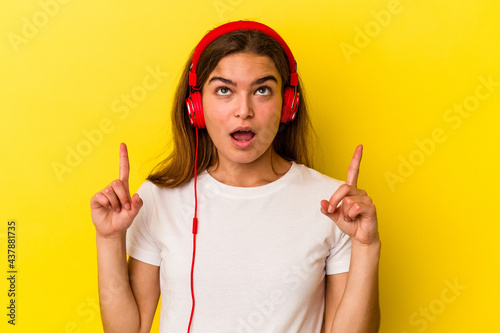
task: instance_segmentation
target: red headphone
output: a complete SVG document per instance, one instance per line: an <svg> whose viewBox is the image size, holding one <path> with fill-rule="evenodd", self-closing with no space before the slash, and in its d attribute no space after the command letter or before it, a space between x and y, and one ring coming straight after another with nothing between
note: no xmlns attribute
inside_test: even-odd
<svg viewBox="0 0 500 333"><path fill-rule="evenodd" d="M289 123L295 118L298 108L300 98L300 94L297 90L298 84L297 64L290 49L278 33L266 25L252 21L235 21L220 26L214 29L204 36L195 49L189 73L190 96L186 98L186 103L190 121L192 126L196 128L206 128L205 123L202 102L202 97L198 87L196 87L197 83L196 71L199 59L201 55L207 46L216 39L227 33L239 30L257 30L262 32L273 38L281 45L287 56L290 70L290 84L284 89L283 104L280 123Z"/></svg>

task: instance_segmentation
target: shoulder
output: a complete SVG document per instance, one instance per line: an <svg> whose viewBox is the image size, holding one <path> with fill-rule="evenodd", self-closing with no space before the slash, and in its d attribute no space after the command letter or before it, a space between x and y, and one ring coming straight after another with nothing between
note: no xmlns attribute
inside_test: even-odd
<svg viewBox="0 0 500 333"><path fill-rule="evenodd" d="M158 186L154 184L148 180L147 180L143 182L138 189L137 192L139 195L143 200L154 196L154 192L158 190Z"/></svg>
<svg viewBox="0 0 500 333"><path fill-rule="evenodd" d="M152 208L160 204L165 205L176 204L185 200L192 198L193 186L192 181L182 185L173 188L169 187L161 186L157 185L150 181L147 180L142 183L137 192L143 201L145 206Z"/></svg>
<svg viewBox="0 0 500 333"><path fill-rule="evenodd" d="M309 186L329 187L333 187L337 188L345 182L340 180L339 180L324 174L316 170L301 164L294 163L294 168L296 169L297 177L300 178L303 183Z"/></svg>
<svg viewBox="0 0 500 333"><path fill-rule="evenodd" d="M179 211L179 208L193 201L193 190L190 186L190 183L173 188L165 187L157 185L147 179L140 186L137 191L137 193L143 202L143 206L140 211L139 214L144 220L146 224L155 224L158 216L165 217L165 214L173 214Z"/></svg>
<svg viewBox="0 0 500 333"><path fill-rule="evenodd" d="M186 183L186 184L175 187L171 187L161 186L154 183L148 180L147 180L142 183L137 191L140 195L143 194L147 196L168 195L174 195L177 193L185 191L190 186L191 182Z"/></svg>
<svg viewBox="0 0 500 333"><path fill-rule="evenodd" d="M294 163L291 168L292 173L288 179L286 186L286 192L293 196L298 196L305 200L305 198L311 198L311 200L325 199L330 197L344 182L324 174L316 170L301 164Z"/></svg>

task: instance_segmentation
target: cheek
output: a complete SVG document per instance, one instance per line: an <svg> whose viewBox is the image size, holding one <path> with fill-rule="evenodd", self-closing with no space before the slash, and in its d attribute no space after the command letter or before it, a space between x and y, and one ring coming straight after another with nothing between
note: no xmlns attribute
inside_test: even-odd
<svg viewBox="0 0 500 333"><path fill-rule="evenodd" d="M259 141L263 144L267 145L274 140L277 134L280 122L280 114L275 112L274 113L262 120L260 130Z"/></svg>
<svg viewBox="0 0 500 333"><path fill-rule="evenodd" d="M203 110L206 127L208 133L214 143L217 143L222 135L222 133L225 133L225 129L223 128L224 122L224 114L225 113L221 112L220 105L218 107L214 101L209 97L202 99L203 105Z"/></svg>
<svg viewBox="0 0 500 333"><path fill-rule="evenodd" d="M202 99L203 110L205 121L208 125L209 124L217 123L217 118L218 112L214 112L215 110L214 108L215 106L213 102L209 97Z"/></svg>
<svg viewBox="0 0 500 333"><path fill-rule="evenodd" d="M280 102L273 105L268 114L270 115L268 119L269 124L273 124L271 126L276 128L280 125L282 107L281 100L280 101Z"/></svg>

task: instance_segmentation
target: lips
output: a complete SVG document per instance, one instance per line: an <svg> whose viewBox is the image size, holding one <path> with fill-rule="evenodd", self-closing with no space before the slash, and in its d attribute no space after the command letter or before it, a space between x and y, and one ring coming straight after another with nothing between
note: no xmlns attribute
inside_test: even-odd
<svg viewBox="0 0 500 333"><path fill-rule="evenodd" d="M237 132L233 132L231 135L234 139L238 141L245 142L249 141L253 138L255 134L251 131L235 131Z"/></svg>
<svg viewBox="0 0 500 333"><path fill-rule="evenodd" d="M250 147L254 139L256 134L255 134L254 130L248 127L239 127L234 130L234 131L230 133L232 140L236 147L241 149L245 149Z"/></svg>

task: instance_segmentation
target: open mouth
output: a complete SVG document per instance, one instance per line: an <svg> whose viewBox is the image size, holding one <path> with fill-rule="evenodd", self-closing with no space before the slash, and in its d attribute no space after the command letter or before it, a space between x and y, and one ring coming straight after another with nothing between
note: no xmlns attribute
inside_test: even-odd
<svg viewBox="0 0 500 333"><path fill-rule="evenodd" d="M238 141L239 142L247 142L252 140L255 135L256 134L249 130L238 130L240 131L236 131L230 134L234 140Z"/></svg>

